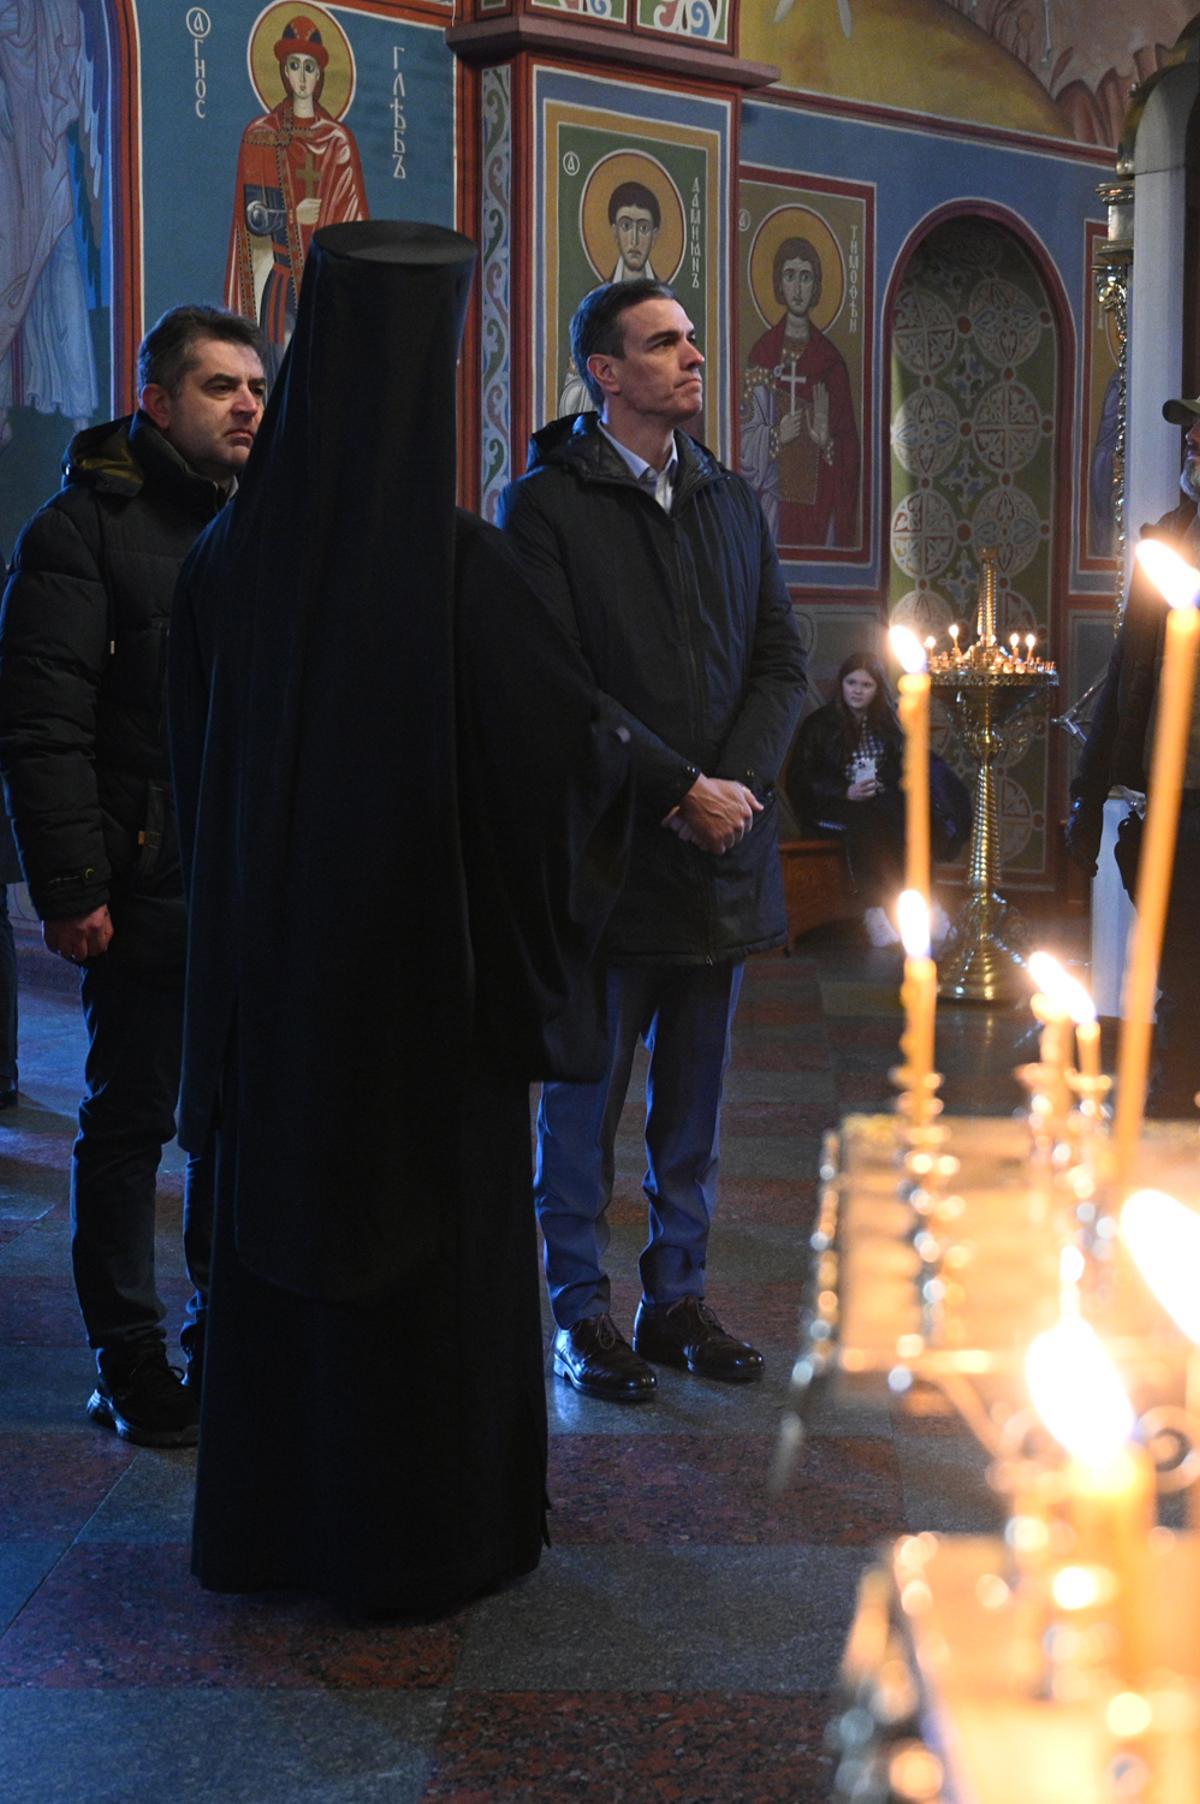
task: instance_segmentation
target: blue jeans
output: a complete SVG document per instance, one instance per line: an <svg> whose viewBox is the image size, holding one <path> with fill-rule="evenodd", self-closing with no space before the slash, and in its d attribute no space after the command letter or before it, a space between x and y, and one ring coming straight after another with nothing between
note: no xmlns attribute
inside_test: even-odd
<svg viewBox="0 0 1200 1804"><path fill-rule="evenodd" d="M594 1084L547 1083L539 1106L535 1201L545 1245L545 1269L554 1319L561 1329L609 1310L610 1286L603 1264L609 1238L606 1215L613 1188L615 1137L639 1037L651 1053L646 1090L645 1143L648 1163L643 1185L649 1204L649 1240L638 1261L644 1295L649 1304L668 1305L686 1295L704 1295L707 1240L716 1202L721 1098L744 967L739 964L610 966L607 977L608 1057L605 1075Z"/></svg>
<svg viewBox="0 0 1200 1804"><path fill-rule="evenodd" d="M140 970L104 954L82 971L81 998L89 1037L85 1093L79 1110L79 1133L74 1146L71 1190L73 1275L89 1341L100 1357L123 1358L163 1338L164 1307L156 1290L154 1246L157 1174L163 1146L174 1136L182 1050L183 972ZM183 1233L186 1263L195 1292L189 1303L182 1341L192 1348L202 1330L211 1250L213 1194L212 1153L189 1156L185 1177Z"/></svg>

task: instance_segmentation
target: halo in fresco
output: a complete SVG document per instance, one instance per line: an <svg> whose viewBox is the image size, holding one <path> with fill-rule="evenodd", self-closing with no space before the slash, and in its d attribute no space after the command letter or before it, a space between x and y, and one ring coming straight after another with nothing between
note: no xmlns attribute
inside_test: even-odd
<svg viewBox="0 0 1200 1804"><path fill-rule="evenodd" d="M587 180L580 201L580 234L588 259L600 282L607 282L611 277L614 259L613 229L608 218L609 201L615 189L624 182L636 180L656 195L661 211L661 225L651 257L658 279L671 283L683 262L686 246L686 218L683 200L671 176L662 164L645 152L621 150L606 155L597 162Z"/></svg>
<svg viewBox="0 0 1200 1804"><path fill-rule="evenodd" d="M944 496L933 490L918 490L903 498L893 515L891 526L891 552L902 571L913 579L935 576L945 569L953 556L958 544L957 524L953 510Z"/></svg>
<svg viewBox="0 0 1200 1804"><path fill-rule="evenodd" d="M998 382L982 396L975 410L972 424L976 451L982 463L994 473L1015 472L1025 467L1036 454L1044 436L1042 410L1036 398L1025 385L1015 380Z"/></svg>
<svg viewBox="0 0 1200 1804"><path fill-rule="evenodd" d="M349 41L341 25L324 9L305 0L286 0L265 8L256 20L249 35L247 56L250 79L265 110L269 111L279 105L284 93L274 48L287 24L296 18L307 18L319 27L329 57L319 105L335 119L340 120L349 108L354 96L356 77L355 62Z"/></svg>
<svg viewBox="0 0 1200 1804"><path fill-rule="evenodd" d="M846 274L842 251L837 238L824 219L809 207L789 205L772 210L761 222L751 248L748 267L750 288L758 312L765 326L774 328L781 316L781 305L775 296L773 275L776 252L785 240L792 237L806 238L811 244L821 260L821 295L808 317L823 333L837 319L842 309L846 288Z"/></svg>
<svg viewBox="0 0 1200 1804"><path fill-rule="evenodd" d="M894 417L891 429L892 446L903 468L915 476L938 476L947 469L958 452L962 437L962 422L958 410L944 390L937 388L921 388L906 398Z"/></svg>
<svg viewBox="0 0 1200 1804"><path fill-rule="evenodd" d="M980 282L970 296L969 310L975 333L981 349L990 360L1001 366L1015 366L1027 360L1037 348L1043 328L1038 309L1030 297L1014 284L994 276Z"/></svg>
<svg viewBox="0 0 1200 1804"><path fill-rule="evenodd" d="M893 350L903 366L915 375L935 375L952 363L958 344L958 333L953 313L947 304L936 294L915 285L901 291L896 304L893 327Z"/></svg>

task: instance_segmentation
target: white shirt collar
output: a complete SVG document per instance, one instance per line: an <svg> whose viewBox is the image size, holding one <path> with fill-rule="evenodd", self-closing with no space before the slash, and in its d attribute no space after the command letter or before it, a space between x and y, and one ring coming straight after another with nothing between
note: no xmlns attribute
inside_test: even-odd
<svg viewBox="0 0 1200 1804"><path fill-rule="evenodd" d="M622 459L634 480L648 492L653 494L665 511L670 511L678 469L678 449L673 437L671 457L661 472L617 439L603 423L599 421L599 430Z"/></svg>

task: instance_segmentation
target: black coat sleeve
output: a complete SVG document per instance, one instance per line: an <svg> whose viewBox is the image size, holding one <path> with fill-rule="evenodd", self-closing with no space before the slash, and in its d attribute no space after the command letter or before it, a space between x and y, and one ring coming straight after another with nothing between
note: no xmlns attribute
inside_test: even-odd
<svg viewBox="0 0 1200 1804"><path fill-rule="evenodd" d="M108 901L110 876L95 771L97 700L108 654L108 597L99 566L98 545L90 541L85 518L61 503L50 503L33 518L18 544L0 615L0 763L19 852L34 905L42 919L81 918Z"/></svg>

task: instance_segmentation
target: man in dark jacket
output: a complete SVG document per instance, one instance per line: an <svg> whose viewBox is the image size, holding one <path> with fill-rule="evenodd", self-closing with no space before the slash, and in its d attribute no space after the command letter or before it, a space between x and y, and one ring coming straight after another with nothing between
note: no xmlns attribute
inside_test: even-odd
<svg viewBox="0 0 1200 1804"><path fill-rule="evenodd" d="M1146 792L1167 608L1163 597L1136 563L1126 609L1072 787L1073 803L1065 835L1070 856L1094 877L1103 831L1103 808L1111 788ZM1174 869L1160 962L1155 1048L1156 1065L1147 1112L1162 1117L1192 1116L1200 1077L1200 1011L1197 1007L1195 909L1200 887L1200 691L1184 777ZM1142 533L1166 541L1193 565L1200 564L1200 399L1165 402L1162 415L1172 424L1186 428L1185 459L1179 483L1185 500ZM1142 817L1132 812L1121 825L1116 854L1126 888L1132 897Z"/></svg>
<svg viewBox="0 0 1200 1804"><path fill-rule="evenodd" d="M99 1376L87 1408L92 1418L141 1445L187 1445L196 1441L198 1364L183 1383L168 1362L154 1268L155 1184L163 1145L172 1137L180 1071L185 920L164 724L166 642L176 576L197 535L224 503L250 453L262 414L265 386L257 329L233 315L206 307L180 307L162 316L139 352L139 409L133 416L83 431L68 449L63 488L30 520L18 544L0 618L0 764L24 872L48 950L79 966L89 1047L72 1174L73 1264L77 1293ZM181 1339L190 1361L200 1354L211 1221L211 1174L203 1157L189 1161L184 1202L184 1248L195 1291Z"/></svg>
<svg viewBox="0 0 1200 1804"><path fill-rule="evenodd" d="M669 287L638 280L593 291L571 321L574 362L600 412L557 422L536 436L530 470L506 492L500 513L537 587L629 729L639 783L631 869L606 937L609 1024L607 1070L596 1084L549 1083L542 1092L535 1192L555 1322L554 1369L580 1392L619 1401L644 1400L656 1387L650 1360L729 1380L756 1379L763 1365L756 1350L726 1333L704 1300L707 1239L715 1201L721 1095L744 959L785 941L786 921L777 845L775 778L791 737L804 685L804 663L792 609L761 509L749 486L678 429L701 411L703 362L690 320ZM639 1036L651 1051L646 1117L650 1235L639 1265L643 1291L630 1348L609 1315L610 1287L603 1266L616 1130Z"/></svg>

